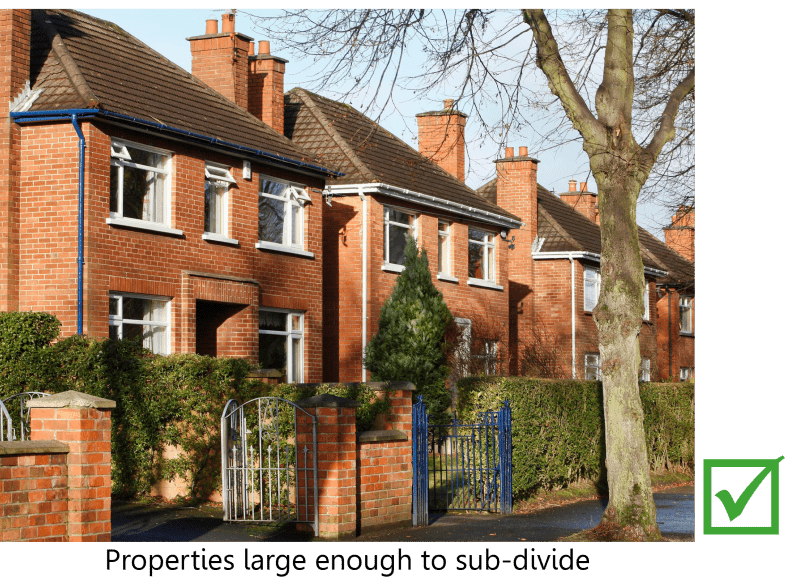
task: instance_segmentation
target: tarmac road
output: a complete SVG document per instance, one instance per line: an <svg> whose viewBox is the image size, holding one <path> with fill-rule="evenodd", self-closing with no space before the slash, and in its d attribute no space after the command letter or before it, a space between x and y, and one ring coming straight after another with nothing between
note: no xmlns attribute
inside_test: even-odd
<svg viewBox="0 0 800 587"><path fill-rule="evenodd" d="M592 527L600 520L606 504L606 500L588 500L526 514L497 515L485 514L431 514L429 527L422 528L407 527L369 532L353 540L360 541L428 542L433 541L524 541L539 542L552 541ZM174 506L152 505L113 501L112 506L112 541L121 542L220 542L305 541L315 540L311 534L295 532L292 524L282 526L248 523L223 523L220 507L185 508ZM688 541L694 540L695 517L694 485L663 490L654 494L657 510L657 520L665 539Z"/></svg>

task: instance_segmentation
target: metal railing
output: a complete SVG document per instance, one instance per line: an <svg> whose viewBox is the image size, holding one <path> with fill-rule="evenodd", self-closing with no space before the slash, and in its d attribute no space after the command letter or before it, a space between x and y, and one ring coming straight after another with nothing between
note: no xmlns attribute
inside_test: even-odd
<svg viewBox="0 0 800 587"><path fill-rule="evenodd" d="M30 439L30 409L27 405L27 401L31 399L49 396L51 394L44 392L23 392L0 399L0 441L14 441L18 440L22 441Z"/></svg>

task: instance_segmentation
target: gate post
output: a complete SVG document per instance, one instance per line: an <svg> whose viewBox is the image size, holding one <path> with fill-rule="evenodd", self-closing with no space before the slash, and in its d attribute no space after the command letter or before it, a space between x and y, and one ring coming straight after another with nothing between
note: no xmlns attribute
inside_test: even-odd
<svg viewBox="0 0 800 587"><path fill-rule="evenodd" d="M500 455L500 505L502 514L512 514L512 448L511 425L511 412L509 401L505 400L504 405L501 409L499 415L499 424L498 428Z"/></svg>
<svg viewBox="0 0 800 587"><path fill-rule="evenodd" d="M69 541L110 541L111 535L110 509L111 503L111 426L110 410L116 406L114 401L74 391L67 392L30 400L27 405L31 408L31 440L56 440L68 444L67 471L68 520L67 531Z"/></svg>
<svg viewBox="0 0 800 587"><path fill-rule="evenodd" d="M417 403L412 405L412 466L413 476L412 499L412 526L428 526L428 418L422 395L420 395Z"/></svg>
<svg viewBox="0 0 800 587"><path fill-rule="evenodd" d="M297 405L317 416L318 454L318 483L319 499L318 524L320 537L339 538L355 535L356 531L356 421L355 410L360 405L358 401L327 394L323 394L298 401Z"/></svg>

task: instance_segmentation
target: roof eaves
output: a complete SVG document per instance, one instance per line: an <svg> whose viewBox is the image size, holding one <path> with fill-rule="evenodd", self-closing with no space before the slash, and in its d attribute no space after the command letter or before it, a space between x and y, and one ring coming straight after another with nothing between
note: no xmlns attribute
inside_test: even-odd
<svg viewBox="0 0 800 587"><path fill-rule="evenodd" d="M381 183L368 183L364 184L331 185L326 187L325 194L334 196L338 195L374 193L385 195L469 217L490 224L515 229L520 228L523 223L517 219L478 209L473 207L399 187Z"/></svg>

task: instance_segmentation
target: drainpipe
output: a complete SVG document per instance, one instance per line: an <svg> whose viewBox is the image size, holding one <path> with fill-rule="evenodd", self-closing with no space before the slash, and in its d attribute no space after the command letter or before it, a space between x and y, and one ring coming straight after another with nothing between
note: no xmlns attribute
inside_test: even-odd
<svg viewBox="0 0 800 587"><path fill-rule="evenodd" d="M669 379L671 382L673 377L672 366L673 361L672 354L672 329L671 322L672 312L671 293L672 295L671 289L667 288L668 298L668 345L669 367Z"/></svg>
<svg viewBox="0 0 800 587"><path fill-rule="evenodd" d="M78 215L78 246L77 269L78 273L77 300L77 335L83 335L83 279L84 257L84 180L85 158L85 139L77 120L77 114L73 113L71 117L72 124L79 138L79 192Z"/></svg>
<svg viewBox="0 0 800 587"><path fill-rule="evenodd" d="M575 260L571 252L569 254L571 277L571 334L572 370L572 379L576 379L576 329L575 310L576 312L575 303L575 275L574 268Z"/></svg>
<svg viewBox="0 0 800 587"><path fill-rule="evenodd" d="M363 188L359 187L359 193L362 203L362 382L366 382L367 372L364 362L365 351L367 344L367 256L368 252L367 245L367 238L368 226L367 217L368 203Z"/></svg>

